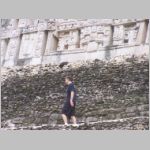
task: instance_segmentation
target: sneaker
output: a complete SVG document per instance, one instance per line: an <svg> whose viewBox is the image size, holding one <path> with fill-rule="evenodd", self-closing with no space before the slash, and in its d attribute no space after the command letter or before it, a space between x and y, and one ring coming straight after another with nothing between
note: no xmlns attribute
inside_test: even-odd
<svg viewBox="0 0 150 150"><path fill-rule="evenodd" d="M72 124L73 127L79 127L79 125L77 124Z"/></svg>

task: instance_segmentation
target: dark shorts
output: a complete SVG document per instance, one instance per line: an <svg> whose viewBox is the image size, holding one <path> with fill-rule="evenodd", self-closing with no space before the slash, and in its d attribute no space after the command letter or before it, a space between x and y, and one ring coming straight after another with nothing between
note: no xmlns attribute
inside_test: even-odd
<svg viewBox="0 0 150 150"><path fill-rule="evenodd" d="M63 107L62 110L62 114L64 114L70 119L72 115L73 117L75 114L75 101L74 103L74 107L71 106L69 102L65 102Z"/></svg>

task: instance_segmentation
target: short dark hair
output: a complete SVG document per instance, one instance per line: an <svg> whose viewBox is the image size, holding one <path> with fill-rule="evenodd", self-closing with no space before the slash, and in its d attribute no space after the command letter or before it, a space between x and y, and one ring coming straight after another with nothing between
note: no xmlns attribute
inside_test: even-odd
<svg viewBox="0 0 150 150"><path fill-rule="evenodd" d="M73 78L69 76L67 76L64 78L70 80L68 81L73 81Z"/></svg>

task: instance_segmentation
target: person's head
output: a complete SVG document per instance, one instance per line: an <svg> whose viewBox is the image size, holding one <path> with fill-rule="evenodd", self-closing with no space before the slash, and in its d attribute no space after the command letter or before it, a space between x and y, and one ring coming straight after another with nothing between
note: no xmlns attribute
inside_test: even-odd
<svg viewBox="0 0 150 150"><path fill-rule="evenodd" d="M65 84L69 85L73 80L71 77L67 76L65 78Z"/></svg>

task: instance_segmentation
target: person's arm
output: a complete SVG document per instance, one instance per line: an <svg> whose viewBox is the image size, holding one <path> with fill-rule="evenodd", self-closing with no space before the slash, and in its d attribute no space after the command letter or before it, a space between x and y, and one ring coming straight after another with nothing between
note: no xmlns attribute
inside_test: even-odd
<svg viewBox="0 0 150 150"><path fill-rule="evenodd" d="M74 106L73 100L74 96L74 91L71 91L70 104L73 108Z"/></svg>

